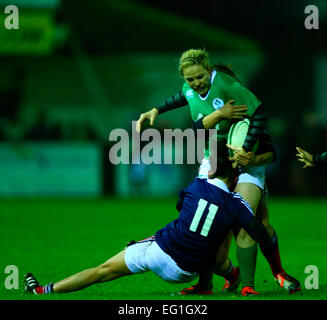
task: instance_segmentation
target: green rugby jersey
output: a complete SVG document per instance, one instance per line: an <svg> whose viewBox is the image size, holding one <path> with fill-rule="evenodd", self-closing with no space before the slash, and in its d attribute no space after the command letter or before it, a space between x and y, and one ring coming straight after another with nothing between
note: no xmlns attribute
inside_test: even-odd
<svg viewBox="0 0 327 320"><path fill-rule="evenodd" d="M250 118L261 104L261 101L250 91L243 86L238 80L223 72L216 71L216 73L210 87L209 91L204 99L186 83L183 86L183 93L190 107L191 115L193 121L196 121L203 117L208 115L224 106L231 99L235 100L234 105L246 105L248 108L247 114ZM215 127L218 139L225 139L227 136L233 120L225 119L218 123ZM205 158L208 159L210 155L209 148L209 141L206 141L206 146L204 153Z"/></svg>
<svg viewBox="0 0 327 320"><path fill-rule="evenodd" d="M201 118L210 114L214 111L221 108L231 99L235 100L234 105L246 105L248 109L247 113L250 118L261 103L261 102L254 94L243 86L239 81L225 73L217 71L208 93L204 99L186 83L183 86L183 93L190 107L191 115L193 121L196 121ZM231 124L231 120L227 119L217 124L215 127L217 131L217 137L226 138Z"/></svg>

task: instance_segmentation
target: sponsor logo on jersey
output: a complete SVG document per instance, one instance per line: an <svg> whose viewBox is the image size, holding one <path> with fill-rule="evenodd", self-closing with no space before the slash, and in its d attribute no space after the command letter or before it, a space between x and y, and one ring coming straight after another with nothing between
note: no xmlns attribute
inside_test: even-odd
<svg viewBox="0 0 327 320"><path fill-rule="evenodd" d="M214 98L212 104L215 110L220 109L223 105L224 107L224 102L223 100L219 98L215 98L215 100Z"/></svg>
<svg viewBox="0 0 327 320"><path fill-rule="evenodd" d="M186 94L186 98L190 98L194 96L193 90L189 89L191 90L187 90L185 96Z"/></svg>

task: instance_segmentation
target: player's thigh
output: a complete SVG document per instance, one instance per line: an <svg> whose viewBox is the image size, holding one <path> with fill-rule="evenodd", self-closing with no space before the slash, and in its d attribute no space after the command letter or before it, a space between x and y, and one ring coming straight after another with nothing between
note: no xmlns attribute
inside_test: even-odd
<svg viewBox="0 0 327 320"><path fill-rule="evenodd" d="M256 216L265 228L270 236L271 238L275 232L273 228L270 224L269 219L269 213L267 199L264 197L262 197L259 203Z"/></svg>
<svg viewBox="0 0 327 320"><path fill-rule="evenodd" d="M250 183L238 183L236 186L234 191L240 193L242 196L250 205L254 214L255 214L261 198L262 196L262 191L257 185Z"/></svg>
<svg viewBox="0 0 327 320"><path fill-rule="evenodd" d="M267 201L263 196L260 200L260 201L257 208L257 215L256 213L257 218L261 221L268 221L269 217L268 205Z"/></svg>
<svg viewBox="0 0 327 320"><path fill-rule="evenodd" d="M109 259L105 262L96 268L100 276L100 282L103 282L108 281L127 275L132 274L132 273L128 268L125 262L125 251L127 250L123 250L117 254Z"/></svg>
<svg viewBox="0 0 327 320"><path fill-rule="evenodd" d="M182 270L170 256L164 252L154 240L150 240L145 242L138 242L126 248L126 252L125 259L127 267L131 270L132 273L142 273L147 271L151 271L164 280L168 282L179 283L188 282L193 280L198 275L195 273L193 273Z"/></svg>
<svg viewBox="0 0 327 320"><path fill-rule="evenodd" d="M250 205L254 214L256 214L259 203L262 197L262 191L256 184L250 183L238 183L235 188L235 192L239 192L242 196ZM246 246L251 245L253 241L251 238L244 229L240 229L240 230L236 238L236 243L240 246Z"/></svg>

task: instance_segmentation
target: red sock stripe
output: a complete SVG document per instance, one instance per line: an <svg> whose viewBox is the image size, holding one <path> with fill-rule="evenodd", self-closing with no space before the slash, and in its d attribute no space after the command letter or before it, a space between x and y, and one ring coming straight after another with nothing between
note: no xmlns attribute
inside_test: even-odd
<svg viewBox="0 0 327 320"><path fill-rule="evenodd" d="M137 241L137 243L140 243L148 241L154 241L155 237L153 236Z"/></svg>
<svg viewBox="0 0 327 320"><path fill-rule="evenodd" d="M40 286L35 289L35 290L37 294L43 294L44 292L44 287Z"/></svg>
<svg viewBox="0 0 327 320"><path fill-rule="evenodd" d="M280 273L284 272L284 270L281 264L281 260L279 250L278 244L276 243L273 247L270 266L273 274L275 276Z"/></svg>

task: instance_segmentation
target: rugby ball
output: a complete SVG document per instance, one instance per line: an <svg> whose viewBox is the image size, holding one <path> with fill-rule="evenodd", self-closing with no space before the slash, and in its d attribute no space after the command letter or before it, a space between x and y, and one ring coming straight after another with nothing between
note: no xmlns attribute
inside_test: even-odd
<svg viewBox="0 0 327 320"><path fill-rule="evenodd" d="M246 119L233 123L230 128L229 131L227 139L227 143L231 145L236 147L240 147L243 145L246 138L250 123L250 120L246 118ZM257 141L252 151L254 152L257 150L259 142ZM230 157L231 156L233 156L233 151L230 149L228 149Z"/></svg>

